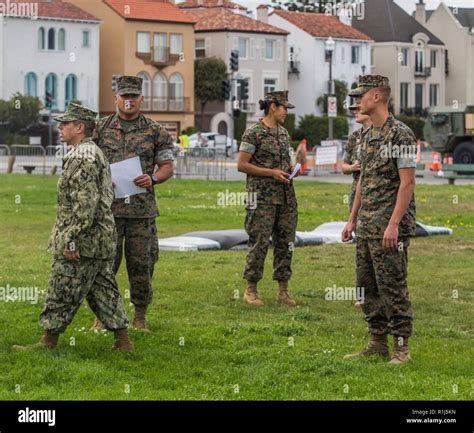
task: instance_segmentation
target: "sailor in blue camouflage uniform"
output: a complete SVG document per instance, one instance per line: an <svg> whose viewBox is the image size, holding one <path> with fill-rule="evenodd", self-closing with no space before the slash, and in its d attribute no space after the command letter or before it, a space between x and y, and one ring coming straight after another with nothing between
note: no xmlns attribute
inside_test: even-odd
<svg viewBox="0 0 474 433"><path fill-rule="evenodd" d="M64 333L85 299L107 329L113 331L115 336L114 348L129 351L134 349L128 335L128 321L116 282L113 270L116 240L116 231L111 207L113 200L113 190L109 164L103 153L90 138L95 125L97 113L72 102L63 116L54 118L60 123L59 127L61 139L72 148L63 158L63 170L58 183L57 216L49 241L49 250L53 255L52 271L44 308L40 316L41 325L45 332L39 343L27 346L13 346L17 350L25 350L35 348L56 348L60 333Z"/></svg>

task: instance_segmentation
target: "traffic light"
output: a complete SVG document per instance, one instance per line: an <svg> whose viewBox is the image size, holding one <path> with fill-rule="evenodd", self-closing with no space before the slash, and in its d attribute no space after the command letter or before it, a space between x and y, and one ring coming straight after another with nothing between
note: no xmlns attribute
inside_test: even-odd
<svg viewBox="0 0 474 433"><path fill-rule="evenodd" d="M246 80L241 80L240 93L240 100L245 101L247 101L249 98L249 84L248 79L244 79Z"/></svg>
<svg viewBox="0 0 474 433"><path fill-rule="evenodd" d="M47 109L51 109L53 105L53 95L48 91L47 90L45 97L45 106Z"/></svg>
<svg viewBox="0 0 474 433"><path fill-rule="evenodd" d="M222 96L224 100L229 100L230 98L230 84L229 80L223 80L222 83Z"/></svg>
<svg viewBox="0 0 474 433"><path fill-rule="evenodd" d="M233 109L233 115L234 119L238 118L240 116L241 112L241 110L239 109Z"/></svg>
<svg viewBox="0 0 474 433"><path fill-rule="evenodd" d="M239 51L237 50L233 50L231 51L230 64L230 70L233 72L235 72L239 70Z"/></svg>

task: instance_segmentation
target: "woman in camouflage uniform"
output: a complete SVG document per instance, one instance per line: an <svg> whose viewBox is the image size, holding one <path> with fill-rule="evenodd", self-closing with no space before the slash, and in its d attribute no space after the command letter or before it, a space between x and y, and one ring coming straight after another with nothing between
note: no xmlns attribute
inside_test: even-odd
<svg viewBox="0 0 474 433"><path fill-rule="evenodd" d="M247 197L245 226L249 239L249 249L244 274L248 284L243 301L253 305L263 305L257 294L257 285L263 275L264 263L270 243L270 236L274 247L273 280L278 281L278 300L287 305L296 305L295 301L288 295L288 282L292 273L291 264L297 221L297 202L292 182L289 178L293 168L291 161L292 150L288 131L282 126L287 115L287 109L295 107L287 101L288 91L270 92L260 104L266 115L257 123L246 130L242 138L238 162L238 170L247 174Z"/></svg>

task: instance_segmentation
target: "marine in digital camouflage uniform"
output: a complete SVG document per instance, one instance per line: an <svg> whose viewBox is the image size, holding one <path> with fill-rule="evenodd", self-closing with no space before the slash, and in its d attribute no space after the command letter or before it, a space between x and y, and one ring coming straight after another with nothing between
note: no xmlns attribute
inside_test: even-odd
<svg viewBox="0 0 474 433"><path fill-rule="evenodd" d="M113 262L115 254L116 233L112 210L113 192L109 165L102 152L89 137L85 136L88 127L91 133L95 122L96 113L72 102L64 116L54 118L60 123L61 137L73 148L63 157L63 170L58 183L57 216L49 241L48 249L53 255L52 271L44 308L40 316L40 321L45 333L39 343L29 346L15 346L15 350L39 347L55 348L57 344L59 334L64 332L73 319L84 299L88 301L90 307L108 330L114 331L116 340L114 348L132 351L133 346L128 337L128 321L113 272ZM82 132L77 129L83 124Z"/></svg>
<svg viewBox="0 0 474 433"><path fill-rule="evenodd" d="M363 311L372 337L367 347L361 352L346 357L378 354L388 358L387 334L392 334L394 338L394 350L390 364L402 364L410 359L408 340L412 333L412 309L408 294L407 279L408 249L410 239L415 233L415 198L413 193L407 199L408 204L399 221L394 221L396 204L402 183L401 177L406 175L406 187L409 192L414 190L416 159L416 139L410 128L390 115L387 108L387 118L382 127L371 126L365 137L361 150L360 207L351 217L357 216L356 243L357 286L364 289ZM390 89L387 77L369 75L360 78L359 85L350 95L360 98L361 112L364 113L364 95L372 89ZM388 248L390 234L398 223L398 235L396 248ZM403 173L407 168L412 170ZM385 101L381 106L385 107Z"/></svg>
<svg viewBox="0 0 474 433"><path fill-rule="evenodd" d="M116 273L119 268L124 254L130 285L131 302L135 305L135 314L132 326L141 329L146 329L145 316L148 306L152 301L153 292L152 281L155 265L159 257L158 239L155 219L159 214L155 198L154 185L162 182L172 175L173 141L168 132L155 121L138 112L135 119L125 119L119 112L100 119L93 134L93 139L102 150L110 164L138 156L144 173L151 179L146 192L128 197L114 200L112 207L118 234L114 267ZM117 81L117 98L129 98L136 107L142 92L142 79L134 76L122 76ZM92 329L100 329L101 323L97 320ZM164 165L169 173L158 181L158 177L165 172ZM154 171L157 164L160 170Z"/></svg>
<svg viewBox="0 0 474 433"><path fill-rule="evenodd" d="M288 282L292 274L291 264L298 216L296 196L292 182L287 182L287 177L292 172L290 137L287 131L281 124L281 120L276 122L276 127L269 127L265 122L267 116L245 131L240 144L240 153L246 153L249 165L265 169L265 175L254 175L247 171L247 198L245 228L249 236L248 253L243 277L249 283L243 299L248 303L256 305L263 305L263 301L257 297L257 284L263 277L264 264L271 238L274 250L273 271L273 280L279 281L278 299L283 303L290 305L295 305L295 301L288 295ZM288 91L267 93L264 104L272 105L282 110L295 107L288 100ZM286 183L272 177L270 170L280 170L286 174Z"/></svg>

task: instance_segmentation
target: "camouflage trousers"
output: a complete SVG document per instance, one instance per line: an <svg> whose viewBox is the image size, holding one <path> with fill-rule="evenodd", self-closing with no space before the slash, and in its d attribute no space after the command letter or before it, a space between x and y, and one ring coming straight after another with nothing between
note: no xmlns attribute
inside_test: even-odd
<svg viewBox="0 0 474 433"><path fill-rule="evenodd" d="M382 335L390 333L397 336L408 337L412 334L412 310L407 285L407 272L409 239L399 239L400 248L394 251L383 250L381 239L364 239L358 238L356 247L357 287L363 288L364 298L363 309L370 333L374 335Z"/></svg>
<svg viewBox="0 0 474 433"><path fill-rule="evenodd" d="M270 245L270 237L272 238L273 244L273 280L282 281L287 281L291 278L292 272L291 266L295 237L298 216L296 203L282 205L270 205L260 204L254 209L247 209L245 224L245 228L249 237L248 252L243 278L248 281L256 283L262 279L265 259Z"/></svg>
<svg viewBox="0 0 474 433"><path fill-rule="evenodd" d="M114 268L115 274L119 270L122 258L124 252L130 287L130 292L131 302L136 306L148 306L152 301L153 293L152 280L155 264L158 260L159 254L157 231L155 218L115 218L117 233L117 247Z"/></svg>
<svg viewBox="0 0 474 433"><path fill-rule="evenodd" d="M113 260L105 260L81 257L79 261L70 261L58 257L53 259L52 271L47 295L44 308L40 316L41 326L46 330L55 334L64 332L73 319L84 299L86 299L91 309L108 330L114 330L128 328L128 321L121 296L118 289L113 272Z"/></svg>

